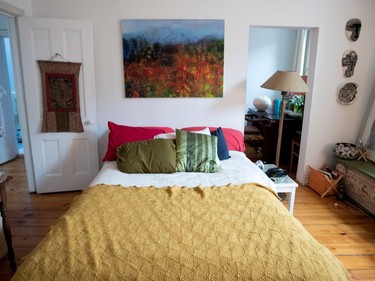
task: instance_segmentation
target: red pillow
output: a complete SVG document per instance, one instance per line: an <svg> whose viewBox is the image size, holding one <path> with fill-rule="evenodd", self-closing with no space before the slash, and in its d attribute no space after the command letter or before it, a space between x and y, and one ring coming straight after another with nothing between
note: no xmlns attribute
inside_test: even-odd
<svg viewBox="0 0 375 281"><path fill-rule="evenodd" d="M131 142L138 141L153 139L156 134L175 132L172 128L166 127L135 127L120 125L114 123L109 121L108 124L109 131L108 140L107 152L102 161L111 161L116 160L116 148L120 145Z"/></svg>
<svg viewBox="0 0 375 281"><path fill-rule="evenodd" d="M233 150L242 152L245 151L244 137L242 132L238 130L230 128L222 128L223 133L226 141L227 142L228 150ZM195 127L190 127L182 128L182 130L191 131L196 131L201 130L207 127L199 126ZM209 127L210 131L214 131L218 129L215 127Z"/></svg>

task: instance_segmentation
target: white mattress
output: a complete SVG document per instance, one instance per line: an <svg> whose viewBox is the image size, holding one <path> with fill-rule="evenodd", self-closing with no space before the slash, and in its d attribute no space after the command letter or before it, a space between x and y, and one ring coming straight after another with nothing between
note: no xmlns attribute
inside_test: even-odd
<svg viewBox="0 0 375 281"><path fill-rule="evenodd" d="M255 164L248 159L244 153L236 151L230 151L231 158L220 162L220 168L218 173L183 173L181 172L169 174L129 174L121 172L117 169L116 161L111 161L105 162L102 168L90 185L91 186L98 184L121 185L125 187L134 186L138 187L151 186L159 187L170 186L179 186L192 187L201 186L203 187L220 186L229 184L258 183L271 188L276 192L276 188L274 182L267 177L264 172L259 169Z"/></svg>

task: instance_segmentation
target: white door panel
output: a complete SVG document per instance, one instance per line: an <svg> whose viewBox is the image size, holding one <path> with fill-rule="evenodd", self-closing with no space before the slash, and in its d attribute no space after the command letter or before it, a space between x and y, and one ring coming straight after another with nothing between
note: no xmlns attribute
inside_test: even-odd
<svg viewBox="0 0 375 281"><path fill-rule="evenodd" d="M38 193L77 190L87 187L98 171L97 129L95 124L96 116L96 105L94 73L92 32L91 23L86 21L36 18L20 17L18 21L19 27L22 64L24 76L25 92L25 98L27 106L27 115L32 151L36 190ZM43 110L43 100L40 71L36 60L52 60L58 61L81 62L79 82L80 104L81 116L84 127L84 133L41 133Z"/></svg>

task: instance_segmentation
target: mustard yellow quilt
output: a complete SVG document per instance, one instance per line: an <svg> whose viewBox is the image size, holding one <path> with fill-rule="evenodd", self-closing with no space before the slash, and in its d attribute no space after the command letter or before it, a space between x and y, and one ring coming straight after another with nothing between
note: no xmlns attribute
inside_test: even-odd
<svg viewBox="0 0 375 281"><path fill-rule="evenodd" d="M264 187L252 184L236 185L208 188L187 188L175 187L158 188L150 187L140 188L99 185L88 189L74 201L71 207L50 230L48 234L32 253L23 260L12 280L175 280L350 280L344 267L327 248L318 243L288 211L271 191Z"/></svg>

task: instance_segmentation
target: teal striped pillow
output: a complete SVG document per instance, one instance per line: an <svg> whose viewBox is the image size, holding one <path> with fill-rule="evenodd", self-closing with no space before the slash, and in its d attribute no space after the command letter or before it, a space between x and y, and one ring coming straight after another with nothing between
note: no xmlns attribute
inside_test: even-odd
<svg viewBox="0 0 375 281"><path fill-rule="evenodd" d="M181 130L176 130L176 172L192 172L213 173L218 171L218 166L219 160L217 154L217 137L215 136L189 132Z"/></svg>

